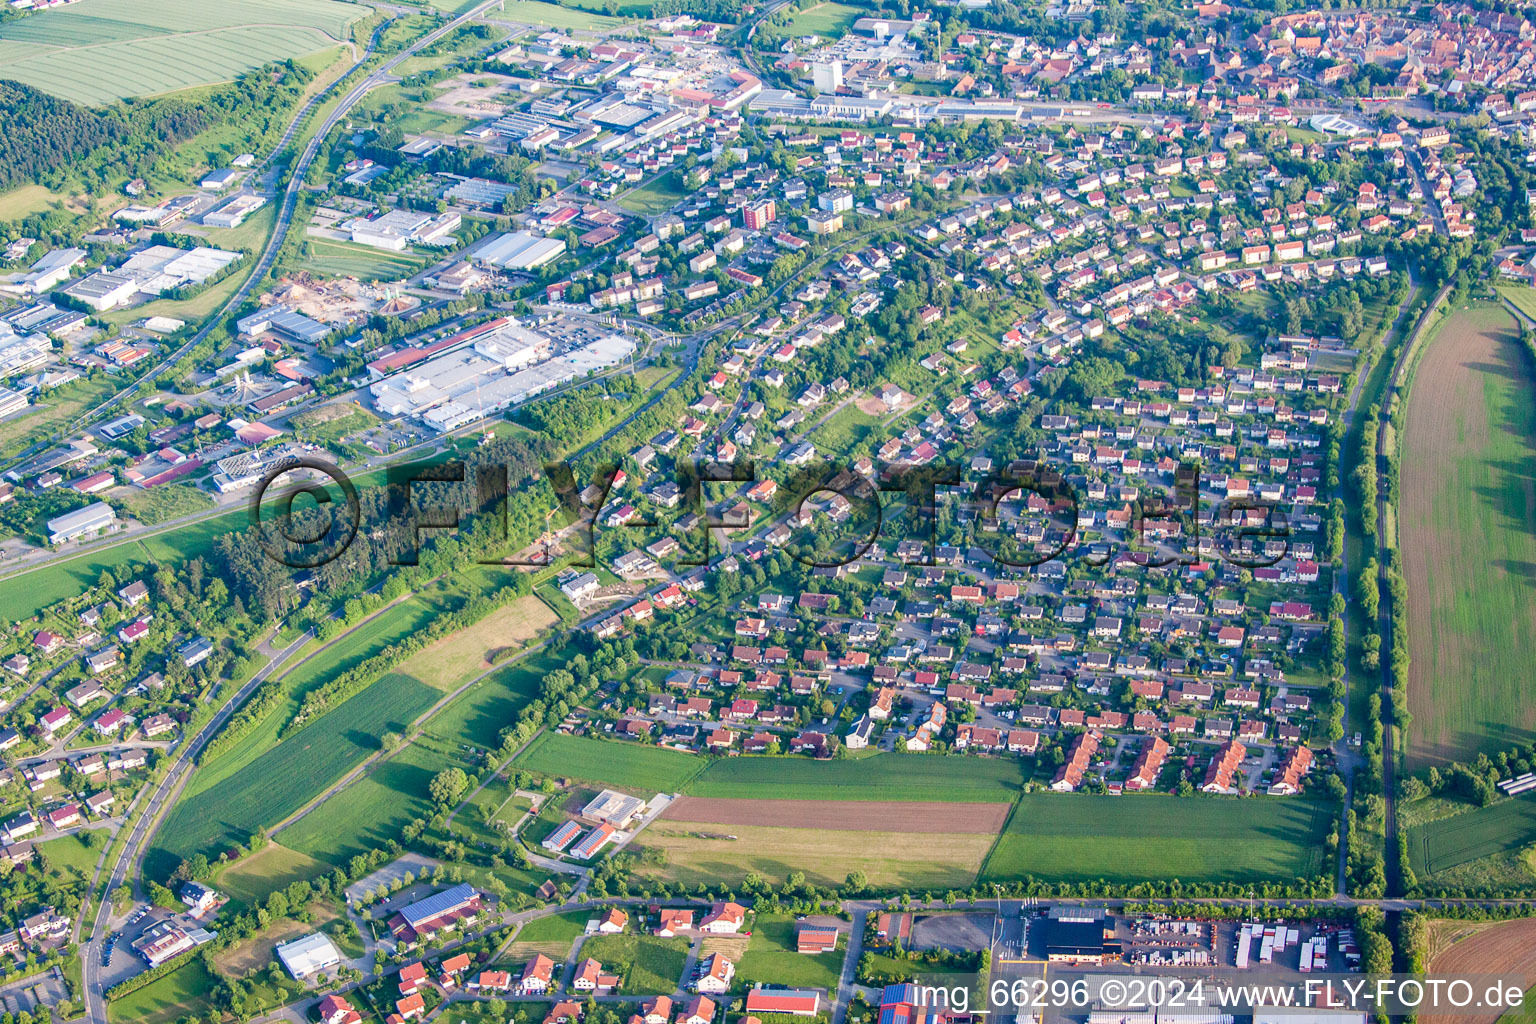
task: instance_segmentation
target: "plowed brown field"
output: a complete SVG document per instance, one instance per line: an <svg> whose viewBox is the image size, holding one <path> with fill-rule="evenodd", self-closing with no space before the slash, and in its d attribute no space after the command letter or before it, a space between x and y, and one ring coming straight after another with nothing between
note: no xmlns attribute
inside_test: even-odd
<svg viewBox="0 0 1536 1024"><path fill-rule="evenodd" d="M1517 975L1516 982L1526 986L1536 984L1536 919L1521 919L1491 926L1455 943L1442 953L1435 956L1430 965L1430 973L1435 976L1454 977L1465 975ZM1498 1010L1487 1010L1455 1015L1434 1017L1438 1024L1495 1024L1503 1014ZM1486 986L1475 986L1479 998Z"/></svg>

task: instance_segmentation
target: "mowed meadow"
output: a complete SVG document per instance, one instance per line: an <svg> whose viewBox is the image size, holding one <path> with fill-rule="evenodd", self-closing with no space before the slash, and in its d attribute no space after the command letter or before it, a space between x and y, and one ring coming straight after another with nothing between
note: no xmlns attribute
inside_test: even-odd
<svg viewBox="0 0 1536 1024"><path fill-rule="evenodd" d="M0 63L5 76L84 105L102 105L126 98L156 95L230 80L265 63L304 56L347 41L351 24L370 14L370 7L339 0L79 0L66 6L46 11L0 26Z"/></svg>
<svg viewBox="0 0 1536 1024"><path fill-rule="evenodd" d="M1399 450L1401 477L1400 540L1408 589L1411 666L1408 703L1413 716L1407 752L1412 769L1470 758L1529 740L1536 725L1536 664L1529 659L1529 638L1536 634L1536 383L1528 357L1521 349L1515 317L1503 307L1487 304L1453 312L1436 328L1414 370Z"/></svg>

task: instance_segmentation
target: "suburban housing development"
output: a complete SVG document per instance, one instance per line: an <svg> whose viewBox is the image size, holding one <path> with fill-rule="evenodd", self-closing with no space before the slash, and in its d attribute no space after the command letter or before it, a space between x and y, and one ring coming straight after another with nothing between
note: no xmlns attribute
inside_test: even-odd
<svg viewBox="0 0 1536 1024"><path fill-rule="evenodd" d="M1536 420L1536 11L1493 0L1294 9L1284 4L1097 0L9 0L0 14L0 708L0 1024L124 1024L974 1024L996 1013L1036 1024L1366 1024L1431 1008L1357 993L1393 975L1478 983L1477 1022L1518 1021L1536 956L1536 675L1530 667Z"/></svg>

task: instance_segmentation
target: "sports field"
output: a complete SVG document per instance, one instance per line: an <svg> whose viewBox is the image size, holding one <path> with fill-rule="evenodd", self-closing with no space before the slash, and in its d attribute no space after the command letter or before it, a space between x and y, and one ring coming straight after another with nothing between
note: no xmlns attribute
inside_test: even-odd
<svg viewBox="0 0 1536 1024"><path fill-rule="evenodd" d="M79 0L64 7L43 11L0 27L0 63L6 76L81 104L100 105L131 97L154 95L229 80L266 63L298 57L330 47L347 39L349 25L368 14L370 8L341 0L146 0Z"/></svg>
<svg viewBox="0 0 1536 1024"><path fill-rule="evenodd" d="M546 732L538 737L520 754L515 763L519 768L548 775L574 778L629 790L641 795L679 791L707 763L701 757L665 749L615 741L581 738Z"/></svg>
<svg viewBox="0 0 1536 1024"><path fill-rule="evenodd" d="M982 872L982 880L1016 879L1028 875L1045 880L1081 882L1101 879L1124 884L1148 881L1220 882L1258 880L1286 881L1313 876L1323 869L1323 845L1332 820L1333 807L1297 798L1273 799L1183 798L1162 795L1112 796L1042 793L1022 796Z"/></svg>
<svg viewBox="0 0 1536 1024"><path fill-rule="evenodd" d="M258 827L268 826L299 809L321 789L378 749L378 737L388 731L399 731L437 699L437 691L401 674L386 676L251 761L237 773L177 804L157 835L145 866L150 877L161 877L181 859L200 851L215 853L249 837Z"/></svg>
<svg viewBox="0 0 1536 1024"><path fill-rule="evenodd" d="M660 864L644 856L635 869L638 873L692 886L731 887L755 872L772 885L782 885L791 873L802 872L808 882L820 885L841 885L853 870L863 871L871 885L883 888L944 888L969 886L975 879L996 837L995 833L955 833L944 836L900 830L896 821L890 831L846 830L667 821L657 821L643 831L634 844L641 852L661 850Z"/></svg>
<svg viewBox="0 0 1536 1024"><path fill-rule="evenodd" d="M1523 847L1536 841L1536 795L1525 795L1414 826L1408 830L1408 839L1411 865L1416 875L1426 877L1481 858Z"/></svg>
<svg viewBox="0 0 1536 1024"><path fill-rule="evenodd" d="M1417 364L1408 398L1400 457L1402 472L1400 526L1409 600L1411 726L1408 749L1411 768L1471 758L1527 741L1536 725L1536 705L1529 698L1536 686L1536 666L1527 655L1528 640L1536 631L1536 381L1519 344L1514 317L1502 307L1487 304L1454 312L1436 328Z"/></svg>
<svg viewBox="0 0 1536 1024"><path fill-rule="evenodd" d="M817 761L796 757L742 757L716 761L685 789L690 796L739 799L788 798L804 800L911 801L994 803L1011 801L1020 790L1023 779L1018 762L1010 760L885 753L852 760Z"/></svg>

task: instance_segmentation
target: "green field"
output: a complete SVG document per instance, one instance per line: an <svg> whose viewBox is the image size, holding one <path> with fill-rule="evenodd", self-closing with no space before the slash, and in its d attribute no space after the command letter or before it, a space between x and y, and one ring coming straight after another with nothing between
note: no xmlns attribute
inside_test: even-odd
<svg viewBox="0 0 1536 1024"><path fill-rule="evenodd" d="M678 171L668 171L616 198L617 203L630 211L646 216L657 216L670 210L685 194L683 179Z"/></svg>
<svg viewBox="0 0 1536 1024"><path fill-rule="evenodd" d="M545 733L538 737L520 754L515 763L519 768L548 775L570 777L647 794L679 791L703 768L705 761L699 757L665 749L621 742L580 738L561 734Z"/></svg>
<svg viewBox="0 0 1536 1024"><path fill-rule="evenodd" d="M436 691L406 676L391 673L284 740L214 786L178 802L159 832L146 859L146 872L155 878L169 872L179 860L199 851L215 852L247 839L258 827L268 826L299 809L322 789L378 749L379 736L388 731L399 731L435 701Z"/></svg>
<svg viewBox="0 0 1536 1024"><path fill-rule="evenodd" d="M92 878L106 842L106 833L98 831L97 836L100 841L95 848L87 847L79 838L82 832L35 844L37 852L47 860L52 870L56 870L66 879L88 882Z"/></svg>
<svg viewBox="0 0 1536 1024"><path fill-rule="evenodd" d="M1408 831L1410 862L1415 874L1422 878L1492 855L1518 849L1536 841L1536 796L1528 794L1411 827Z"/></svg>
<svg viewBox="0 0 1536 1024"><path fill-rule="evenodd" d="M795 13L787 25L765 26L764 33L776 37L796 37L814 34L829 38L837 38L847 33L855 21L870 12L863 9L845 4L832 2L814 3Z"/></svg>
<svg viewBox="0 0 1536 1024"><path fill-rule="evenodd" d="M249 907L265 900L270 893L299 880L312 880L329 870L329 866L305 855L276 843L269 843L254 854L243 858L219 873L215 883L220 890Z"/></svg>
<svg viewBox="0 0 1536 1024"><path fill-rule="evenodd" d="M1536 288L1526 286L1504 285L1500 284L1496 290L1501 297L1507 299L1518 309L1527 316L1536 321Z"/></svg>
<svg viewBox="0 0 1536 1024"><path fill-rule="evenodd" d="M1525 643L1536 631L1536 492L1531 484L1536 471L1536 375L1517 338L1514 316L1501 306L1485 304L1449 314L1426 341L1413 372L1401 435L1401 498L1398 514L1409 603L1410 676L1407 696L1412 717L1407 754L1414 770L1528 743L1536 725L1536 706L1529 699L1536 677Z"/></svg>
<svg viewBox="0 0 1536 1024"><path fill-rule="evenodd" d="M1333 807L1303 798L1270 799L1182 798L1162 795L1108 796L1043 793L1022 795L982 872L982 880L1016 879L1026 875L1049 880L1082 882L1102 879L1121 884L1176 879L1186 882L1287 881L1312 876L1323 869L1323 844L1332 822Z"/></svg>
<svg viewBox="0 0 1536 1024"><path fill-rule="evenodd" d="M429 817L433 807L428 796L428 783L437 772L459 763L459 759L437 747L417 740L388 758L371 765L363 777L328 798L279 834L282 843L327 863L341 863L354 854L382 845L387 839L398 838L401 829L413 819Z"/></svg>
<svg viewBox="0 0 1536 1024"><path fill-rule="evenodd" d="M685 788L689 796L746 799L761 798L882 801L993 803L1010 802L1024 782L1018 763L1011 760L966 758L886 753L854 760L816 761L804 758L741 757L717 761Z"/></svg>
<svg viewBox="0 0 1536 1024"><path fill-rule="evenodd" d="M845 455L868 448L873 434L880 420L861 411L854 404L849 404L832 415L812 432L810 439L820 451Z"/></svg>
<svg viewBox="0 0 1536 1024"><path fill-rule="evenodd" d="M425 734L446 742L462 742L485 748L494 748L498 744L500 731L510 723L515 713L537 695L540 682L540 672L529 664L517 662L482 679L434 715L424 727Z"/></svg>
<svg viewBox="0 0 1536 1024"><path fill-rule="evenodd" d="M603 964L605 969L621 976L623 981L618 991L625 995L669 994L678 988L686 961L689 943L683 938L666 939L631 933L593 936L583 943L581 955L593 957Z"/></svg>
<svg viewBox="0 0 1536 1024"><path fill-rule="evenodd" d="M218 980L207 968L201 957L195 957L187 964L139 989L111 1002L108 1006L108 1019L136 1024L165 1024L187 1015L202 1015L209 1007L209 997Z"/></svg>
<svg viewBox="0 0 1536 1024"><path fill-rule="evenodd" d="M300 57L347 40L350 25L368 14L368 7L339 0L219 0L215 3L183 0L82 0L0 26L0 61L6 76L79 103L96 106L129 97L154 95L229 80L266 63Z"/></svg>
<svg viewBox="0 0 1536 1024"><path fill-rule="evenodd" d="M365 246L319 238L306 239L310 254L298 263L296 268L325 276L355 277L363 281L393 280L409 276L424 265L424 259L409 252L392 252Z"/></svg>
<svg viewBox="0 0 1536 1024"><path fill-rule="evenodd" d="M505 20L554 28L601 30L615 27L623 23L621 19L610 17L539 0L505 0L503 11Z"/></svg>
<svg viewBox="0 0 1536 1024"><path fill-rule="evenodd" d="M738 965L738 981L745 986L758 981L770 985L824 989L835 992L843 964L846 938L841 939L838 951L812 955L797 953L796 936L797 925L793 917L758 914L753 923L751 938L746 952Z"/></svg>
<svg viewBox="0 0 1536 1024"><path fill-rule="evenodd" d="M297 709L303 694L331 678L350 669L427 625L431 619L436 606L417 595L388 607L305 659L295 664L280 676L289 698L232 746L199 766L182 795L184 800L215 788L242 772L254 761L277 745L279 731Z"/></svg>

